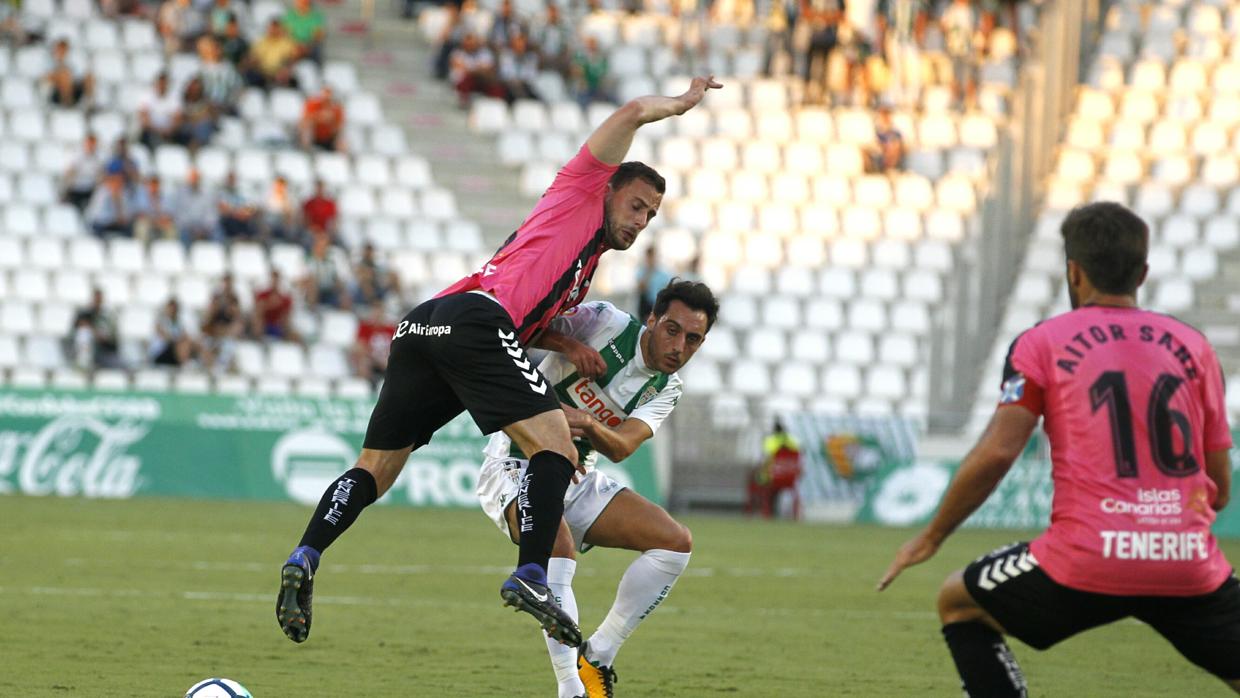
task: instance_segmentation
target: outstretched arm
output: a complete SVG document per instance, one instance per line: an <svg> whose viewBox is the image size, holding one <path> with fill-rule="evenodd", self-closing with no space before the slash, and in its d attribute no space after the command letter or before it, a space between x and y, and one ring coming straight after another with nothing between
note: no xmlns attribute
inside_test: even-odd
<svg viewBox="0 0 1240 698"><path fill-rule="evenodd" d="M925 561L934 555L943 541L987 499L1025 447L1040 417L1020 404L999 408L976 445L965 458L952 481L934 518L918 535L903 545L877 586L880 591L889 586L902 570Z"/></svg>
<svg viewBox="0 0 1240 698"><path fill-rule="evenodd" d="M695 77L688 90L678 97L646 96L637 98L620 107L593 132L587 141L587 145L592 155L605 164L618 165L623 161L631 145L635 132L642 125L685 113L700 102L708 89L720 89L722 85L714 81L713 76Z"/></svg>

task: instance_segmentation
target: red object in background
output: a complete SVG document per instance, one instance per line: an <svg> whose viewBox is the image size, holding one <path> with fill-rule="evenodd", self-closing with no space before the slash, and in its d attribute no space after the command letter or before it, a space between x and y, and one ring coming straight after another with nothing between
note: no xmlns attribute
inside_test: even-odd
<svg viewBox="0 0 1240 698"><path fill-rule="evenodd" d="M772 518L774 514L774 506L780 493L786 490L791 491L793 498L793 519L799 519L800 505L796 484L802 472L799 450L782 446L763 464L754 469L751 473L747 489L746 514L758 511L766 518Z"/></svg>

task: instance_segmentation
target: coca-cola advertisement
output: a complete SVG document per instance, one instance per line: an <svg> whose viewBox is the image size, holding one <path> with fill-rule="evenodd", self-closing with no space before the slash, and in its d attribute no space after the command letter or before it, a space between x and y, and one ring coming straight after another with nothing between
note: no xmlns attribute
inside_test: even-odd
<svg viewBox="0 0 1240 698"><path fill-rule="evenodd" d="M153 496L316 502L327 484L355 463L373 404L369 401L291 397L154 394L127 394L13 389L0 394L0 495L118 498ZM394 487L379 501L385 505L477 507L475 489L486 440L466 414L462 415L435 434L433 442L417 450ZM652 453L647 447L634 454L621 466L611 466L614 475L655 501L662 501L655 479Z"/></svg>

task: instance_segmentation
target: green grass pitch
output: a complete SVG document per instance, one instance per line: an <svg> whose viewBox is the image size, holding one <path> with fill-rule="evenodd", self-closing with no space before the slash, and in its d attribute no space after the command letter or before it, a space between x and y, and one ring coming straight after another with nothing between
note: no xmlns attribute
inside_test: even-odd
<svg viewBox="0 0 1240 698"><path fill-rule="evenodd" d="M497 589L517 552L478 511L372 508L327 554L317 580L313 629L307 644L294 645L280 633L273 616L279 565L300 534L310 509L284 504L168 500L104 501L0 497L0 696L177 696L202 677L223 676L241 681L259 698L306 696L378 697L555 696L555 683L533 619L502 608ZM909 571L887 593L874 593L873 585L909 531L689 517L696 547L689 570L663 606L631 638L617 659L620 696L959 696L961 692L932 609L943 576L981 553L1029 533L966 531L957 534L932 562ZM1228 695L1223 685L1191 666L1149 629L1131 620L1080 636L1042 654L1013 642L1036 696L1111 696ZM595 550L581 558L576 587L587 636L605 614L630 552ZM1232 560L1240 558L1240 543L1225 545Z"/></svg>

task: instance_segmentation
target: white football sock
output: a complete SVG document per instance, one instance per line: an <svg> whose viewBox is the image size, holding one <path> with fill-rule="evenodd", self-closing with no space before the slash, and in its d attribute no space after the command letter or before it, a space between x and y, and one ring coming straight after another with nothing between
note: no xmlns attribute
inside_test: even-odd
<svg viewBox="0 0 1240 698"><path fill-rule="evenodd" d="M610 611L595 633L588 639L589 649L588 659L603 666L611 666L620 647L642 620L652 613L667 595L687 565L691 554L655 549L643 553L628 567L619 584L616 598Z"/></svg>
<svg viewBox="0 0 1240 698"><path fill-rule="evenodd" d="M585 695L585 688L578 675L577 666L577 650L551 639L544 634L546 643L558 684L558 698L574 698ZM578 609L571 584L575 573L576 560L558 557L550 557L547 568L547 578L548 586L557 604L574 622L578 622Z"/></svg>

